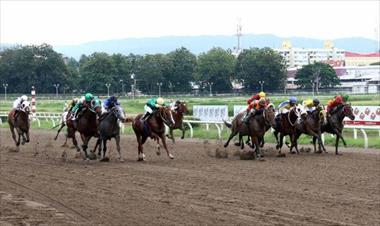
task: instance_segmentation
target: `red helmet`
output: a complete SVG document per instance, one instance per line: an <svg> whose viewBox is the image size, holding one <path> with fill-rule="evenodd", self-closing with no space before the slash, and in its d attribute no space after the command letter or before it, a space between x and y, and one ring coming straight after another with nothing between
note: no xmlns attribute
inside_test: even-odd
<svg viewBox="0 0 380 226"><path fill-rule="evenodd" d="M342 104L343 102L343 98L340 96L338 96L335 98L335 102L339 104Z"/></svg>

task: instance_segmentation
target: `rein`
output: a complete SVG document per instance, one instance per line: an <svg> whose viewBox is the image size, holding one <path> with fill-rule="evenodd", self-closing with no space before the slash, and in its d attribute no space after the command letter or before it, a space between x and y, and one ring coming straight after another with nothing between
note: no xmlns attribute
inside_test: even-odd
<svg viewBox="0 0 380 226"><path fill-rule="evenodd" d="M166 125L171 124L167 122L169 121L162 115L162 114L161 110L159 110L159 113L160 117Z"/></svg>

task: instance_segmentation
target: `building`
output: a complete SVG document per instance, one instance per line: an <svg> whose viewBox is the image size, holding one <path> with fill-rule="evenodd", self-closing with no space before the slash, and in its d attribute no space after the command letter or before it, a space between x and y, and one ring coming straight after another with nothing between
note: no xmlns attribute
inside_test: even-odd
<svg viewBox="0 0 380 226"><path fill-rule="evenodd" d="M340 79L341 85L333 89L336 91L343 91L353 93L380 93L380 65L375 65L371 66L352 66L334 67L335 72ZM286 89L290 90L294 90L298 88L294 81L296 81L295 76L298 68L291 68L287 70L287 82Z"/></svg>
<svg viewBox="0 0 380 226"><path fill-rule="evenodd" d="M323 49L315 49L297 48L293 48L290 41L283 41L281 49L273 49L285 58L287 67L290 68L300 67L316 62L322 62L327 63L333 66L343 66L345 59L345 51L342 49L336 49L331 41L326 41Z"/></svg>
<svg viewBox="0 0 380 226"><path fill-rule="evenodd" d="M380 62L380 52L376 52L372 53L362 54L350 52L345 52L345 65L348 66L367 66L373 63L375 63Z"/></svg>

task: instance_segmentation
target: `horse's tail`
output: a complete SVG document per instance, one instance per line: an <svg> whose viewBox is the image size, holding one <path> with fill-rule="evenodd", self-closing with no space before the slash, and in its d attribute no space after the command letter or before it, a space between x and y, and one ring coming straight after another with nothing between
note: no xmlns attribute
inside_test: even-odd
<svg viewBox="0 0 380 226"><path fill-rule="evenodd" d="M226 127L231 128L232 128L232 124L224 120L223 121L226 126Z"/></svg>

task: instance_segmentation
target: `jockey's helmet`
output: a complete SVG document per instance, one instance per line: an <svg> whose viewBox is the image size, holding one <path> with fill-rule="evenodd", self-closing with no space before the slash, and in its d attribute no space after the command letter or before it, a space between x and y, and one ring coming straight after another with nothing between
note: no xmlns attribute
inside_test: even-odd
<svg viewBox="0 0 380 226"><path fill-rule="evenodd" d="M21 98L22 101L27 101L28 97L26 95L22 95Z"/></svg>
<svg viewBox="0 0 380 226"><path fill-rule="evenodd" d="M164 99L160 97L158 98L157 99L157 104L162 105L164 104Z"/></svg>
<svg viewBox="0 0 380 226"><path fill-rule="evenodd" d="M260 92L259 94L259 98L260 96L261 98L266 96L265 92Z"/></svg>
<svg viewBox="0 0 380 226"><path fill-rule="evenodd" d="M293 96L294 97L290 97L289 101L291 104L295 104L297 102L297 98Z"/></svg>
<svg viewBox="0 0 380 226"><path fill-rule="evenodd" d="M343 103L343 98L339 95L340 96L336 96L335 101L338 105L339 104Z"/></svg>
<svg viewBox="0 0 380 226"><path fill-rule="evenodd" d="M117 101L117 98L116 97L112 95L109 99L111 101L109 102L113 102Z"/></svg>
<svg viewBox="0 0 380 226"><path fill-rule="evenodd" d="M320 103L319 99L315 98L313 100L313 104L316 106L318 106Z"/></svg>
<svg viewBox="0 0 380 226"><path fill-rule="evenodd" d="M93 95L90 93L86 93L85 96L85 100L87 101L91 101L93 99Z"/></svg>
<svg viewBox="0 0 380 226"><path fill-rule="evenodd" d="M71 100L75 103L77 103L79 99L76 97L75 97Z"/></svg>
<svg viewBox="0 0 380 226"><path fill-rule="evenodd" d="M266 103L266 100L263 98L262 97L259 101L259 106L261 107L265 107Z"/></svg>

